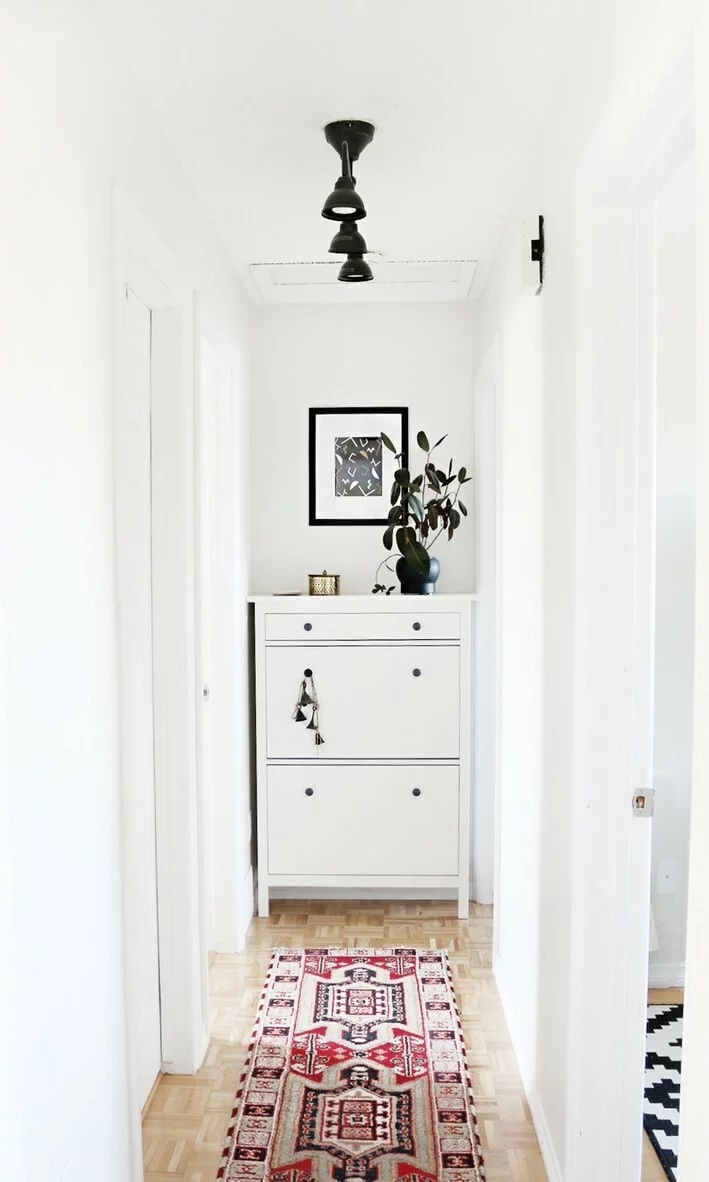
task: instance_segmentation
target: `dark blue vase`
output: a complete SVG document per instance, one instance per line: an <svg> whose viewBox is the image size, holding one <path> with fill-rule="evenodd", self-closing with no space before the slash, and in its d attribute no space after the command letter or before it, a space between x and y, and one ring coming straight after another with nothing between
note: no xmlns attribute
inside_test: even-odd
<svg viewBox="0 0 709 1182"><path fill-rule="evenodd" d="M434 594L436 589L435 585L440 573L440 563L434 556L430 558L429 570L426 574L416 571L411 567L403 556L398 559L396 566L396 573L400 582L402 594L416 594L420 595L429 594Z"/></svg>

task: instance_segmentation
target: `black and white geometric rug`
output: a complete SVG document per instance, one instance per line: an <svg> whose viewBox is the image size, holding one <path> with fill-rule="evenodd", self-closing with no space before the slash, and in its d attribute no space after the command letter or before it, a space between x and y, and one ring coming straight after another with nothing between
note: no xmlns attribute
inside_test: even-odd
<svg viewBox="0 0 709 1182"><path fill-rule="evenodd" d="M677 1157L679 1133L679 1110L682 1045L683 1004L648 1005L644 1102L644 1126L667 1176L670 1182L679 1182L677 1171Z"/></svg>

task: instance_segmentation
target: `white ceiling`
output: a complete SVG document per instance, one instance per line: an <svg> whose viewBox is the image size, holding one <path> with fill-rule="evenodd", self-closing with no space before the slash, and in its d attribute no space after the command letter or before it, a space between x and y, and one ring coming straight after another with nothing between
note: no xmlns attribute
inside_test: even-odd
<svg viewBox="0 0 709 1182"><path fill-rule="evenodd" d="M587 0L123 0L96 0L128 57L253 298L261 299L249 271L249 263L328 260L327 247L337 225L320 218L320 207L339 172L337 155L324 141L323 124L340 117L372 120L378 130L354 171L369 214L360 226L370 248L389 260L478 260L473 294L483 278L502 222L511 206L530 144L543 119Z"/></svg>

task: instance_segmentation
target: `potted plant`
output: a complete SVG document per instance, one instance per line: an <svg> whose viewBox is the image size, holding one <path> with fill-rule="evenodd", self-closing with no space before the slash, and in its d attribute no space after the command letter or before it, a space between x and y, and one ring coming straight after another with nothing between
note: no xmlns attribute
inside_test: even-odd
<svg viewBox="0 0 709 1182"><path fill-rule="evenodd" d="M408 468L399 467L395 472L391 493L391 508L383 538L384 547L391 552L395 545L399 555L395 568L402 594L433 594L441 565L429 552L443 534L450 540L467 514L467 509L459 497L462 487L472 479L464 466L454 472L453 460L449 462L447 471L436 466L432 456L448 436L443 436L431 448L425 431L418 431L416 443L425 456L422 472L414 477ZM384 559L377 568L373 592L389 594L395 589L379 581L382 567L391 572L392 556ZM397 451L389 438L382 432L382 443L401 461L402 453Z"/></svg>

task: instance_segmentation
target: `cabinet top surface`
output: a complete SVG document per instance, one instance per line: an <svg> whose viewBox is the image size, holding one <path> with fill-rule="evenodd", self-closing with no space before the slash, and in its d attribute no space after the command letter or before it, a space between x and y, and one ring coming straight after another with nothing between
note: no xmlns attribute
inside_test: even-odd
<svg viewBox="0 0 709 1182"><path fill-rule="evenodd" d="M324 611L391 612L406 612L419 613L451 610L475 602L478 598L477 594L471 593L420 595L375 595L370 594L328 596L294 595L251 595L247 601L265 609L281 612Z"/></svg>

